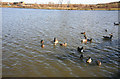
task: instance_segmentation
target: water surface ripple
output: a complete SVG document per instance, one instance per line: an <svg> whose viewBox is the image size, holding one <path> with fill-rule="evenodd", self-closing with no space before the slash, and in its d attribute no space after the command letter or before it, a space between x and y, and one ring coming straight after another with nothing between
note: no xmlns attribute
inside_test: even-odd
<svg viewBox="0 0 120 79"><path fill-rule="evenodd" d="M29 9L25 9L7 8L3 8L2 11L3 22L2 25L3 26L2 33L3 39L2 37L3 65L3 77L37 77L91 77L110 77L116 75L118 72L118 61L119 63L118 57L120 50L118 46L118 27L120 26L114 26L113 23L117 21L118 13L118 11L80 11L74 10L70 11L66 10L51 10ZM93 42L91 43L83 44L79 41L84 38L80 33L85 31L88 37L89 38L93 38ZM52 42L54 37L57 37L61 44L65 42L69 43L67 47L62 47L58 44L59 45L54 46ZM77 47L80 46L84 46L85 48L84 54L84 59L80 61L80 53L77 52ZM113 33L113 39L110 41L106 41L102 39L103 34L104 35L108 35L109 33ZM89 57L91 57L93 61L91 64L87 64L85 60ZM41 48L40 45L40 40L45 40L45 48ZM103 63L100 67L96 65L96 60L99 60ZM107 31L109 32L105 32L105 29L109 30Z"/></svg>

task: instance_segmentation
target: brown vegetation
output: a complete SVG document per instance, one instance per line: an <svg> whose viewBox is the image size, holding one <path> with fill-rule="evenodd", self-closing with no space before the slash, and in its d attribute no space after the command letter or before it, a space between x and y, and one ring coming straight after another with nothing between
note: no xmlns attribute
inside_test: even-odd
<svg viewBox="0 0 120 79"><path fill-rule="evenodd" d="M46 4L28 4L21 2L16 2L12 3L8 2L1 2L2 6L0 7L4 7L17 8L28 8L43 9L54 9L69 10L118 10L120 8L119 4L120 6L120 2L114 2L102 4L96 4L92 5L88 4L56 4L52 3Z"/></svg>

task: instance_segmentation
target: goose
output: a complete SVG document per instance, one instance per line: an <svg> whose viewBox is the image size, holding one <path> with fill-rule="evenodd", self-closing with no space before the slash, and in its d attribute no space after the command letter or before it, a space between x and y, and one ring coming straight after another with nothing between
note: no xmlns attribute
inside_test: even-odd
<svg viewBox="0 0 120 79"><path fill-rule="evenodd" d="M112 33L110 34L108 35L110 36L103 36L104 39L112 39L113 35Z"/></svg>

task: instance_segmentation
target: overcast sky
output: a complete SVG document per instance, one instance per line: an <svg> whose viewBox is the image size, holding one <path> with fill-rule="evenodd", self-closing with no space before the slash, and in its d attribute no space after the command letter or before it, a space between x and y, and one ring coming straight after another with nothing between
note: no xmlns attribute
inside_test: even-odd
<svg viewBox="0 0 120 79"><path fill-rule="evenodd" d="M69 3L77 4L81 4L79 3L84 4L91 4L104 3L113 2L118 1L120 0L68 0L71 2ZM2 0L2 2L13 2L24 1L26 3L42 3L47 4L45 3L51 2L58 3L60 1L62 1L62 0ZM69 1L67 0L63 0L63 2L63 3L67 3Z"/></svg>

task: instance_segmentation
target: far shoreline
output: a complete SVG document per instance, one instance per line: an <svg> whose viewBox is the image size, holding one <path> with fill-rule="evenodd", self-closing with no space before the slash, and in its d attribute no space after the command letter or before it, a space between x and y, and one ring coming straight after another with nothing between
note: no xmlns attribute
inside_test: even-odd
<svg viewBox="0 0 120 79"><path fill-rule="evenodd" d="M111 10L101 9L93 9L95 10L86 9L88 10L84 9L55 9L43 8L27 8L15 7L0 7L1 8L13 8L26 9L35 9L48 10L78 10L79 12L79 10L83 11L81 10L86 11L120 11L120 9L116 8L110 9Z"/></svg>
<svg viewBox="0 0 120 79"><path fill-rule="evenodd" d="M100 4L51 4L53 3L47 4L30 4L22 2L11 2L13 3L9 2L1 2L0 5L1 3L0 8L2 7L3 8L17 8L32 9L40 9L55 10L87 10L85 11L89 10L93 10L91 11L97 10L112 11L119 11L120 9L120 5L119 7L120 3L120 2L115 2Z"/></svg>

